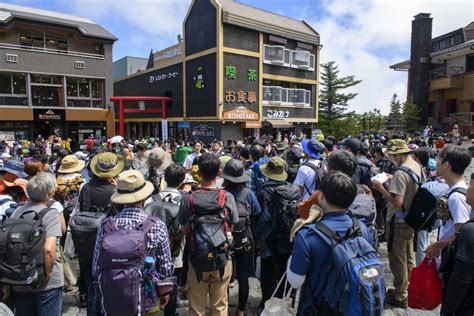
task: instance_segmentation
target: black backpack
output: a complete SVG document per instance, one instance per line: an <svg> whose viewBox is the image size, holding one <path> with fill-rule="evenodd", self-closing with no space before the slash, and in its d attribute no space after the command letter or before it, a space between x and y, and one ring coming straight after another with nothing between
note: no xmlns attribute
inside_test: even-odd
<svg viewBox="0 0 474 316"><path fill-rule="evenodd" d="M83 188L78 199L79 207L79 211L70 218L69 224L75 248L79 258L85 262L92 262L96 239L97 231L102 222L108 215L112 207L111 203L104 207L98 207L91 202L90 197L90 187L87 183ZM84 196L87 197L87 208L85 205Z"/></svg>
<svg viewBox="0 0 474 316"><path fill-rule="evenodd" d="M364 222L367 227L369 232L374 239L376 245L378 244L377 239L377 231L375 225L375 221L377 213L376 206L376 202L372 194L372 191L367 186L363 185L357 185L357 194L353 202L349 207L347 211L348 215L355 219L358 219Z"/></svg>
<svg viewBox="0 0 474 316"><path fill-rule="evenodd" d="M203 272L210 272L219 270L222 278L229 256L229 252L231 247L232 237L229 227L229 216L228 211L225 206L226 202L226 192L223 190L199 190L191 193L189 198L191 213L190 225L188 226L189 242L188 255L197 275L197 279L201 280Z"/></svg>
<svg viewBox="0 0 474 316"><path fill-rule="evenodd" d="M163 221L166 225L168 229L169 235L169 240L171 253L172 257L176 258L180 255L181 249L181 245L183 238L183 234L180 228L180 226L177 220L178 213L180 208L179 204L181 196L179 200L171 200L171 194L169 194L162 199L157 195L152 195L153 202L147 205L144 209L144 214L155 217Z"/></svg>
<svg viewBox="0 0 474 316"><path fill-rule="evenodd" d="M285 183L285 184L275 187L272 194L272 200L270 206L270 213L272 216L272 233L270 237L269 243L279 254L291 254L292 249L292 245L290 241L290 233L295 221L299 218L298 207L302 200L300 188L298 185L290 183Z"/></svg>
<svg viewBox="0 0 474 316"><path fill-rule="evenodd" d="M405 218L404 219L407 224L414 229L417 230L428 228L433 226L436 216L433 216L433 210L437 205L437 199L428 189L421 186L422 184L417 175L410 169L401 165L397 170L400 170L408 174L416 184L418 188L417 192ZM402 211L405 212L406 210L402 204ZM422 171L423 178L424 176Z"/></svg>
<svg viewBox="0 0 474 316"><path fill-rule="evenodd" d="M250 216L251 214L251 205L248 203L247 198L250 191L248 188L244 188L235 199L237 209L239 216L239 221L234 225L232 233L233 237L233 244L232 248L235 253L251 251L253 242L253 237L252 233Z"/></svg>
<svg viewBox="0 0 474 316"><path fill-rule="evenodd" d="M313 182L315 182L315 192L317 189L317 187L321 181L321 180L328 171L328 168L327 163L325 160L321 160L318 167L308 161L304 162L301 166L306 166L310 168L315 171L315 176ZM304 185L304 187L308 194L311 195L312 193L306 185Z"/></svg>
<svg viewBox="0 0 474 316"><path fill-rule="evenodd" d="M37 286L44 282L46 278L44 263L44 245L46 236L46 232L42 221L43 217L52 209L47 207L37 213L32 210L23 211L19 218L8 218L0 225L0 283L19 286ZM34 218L25 218L25 214L34 214Z"/></svg>

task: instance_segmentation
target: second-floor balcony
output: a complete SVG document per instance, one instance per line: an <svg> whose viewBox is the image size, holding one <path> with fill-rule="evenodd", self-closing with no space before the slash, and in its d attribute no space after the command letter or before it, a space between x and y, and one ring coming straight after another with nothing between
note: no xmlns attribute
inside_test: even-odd
<svg viewBox="0 0 474 316"><path fill-rule="evenodd" d="M0 48L4 48L12 50L29 51L44 53L48 54L65 55L77 57L87 58L100 59L105 59L105 56L102 54L96 54L80 52L67 50L54 49L45 47L33 46L21 45L6 43L0 43Z"/></svg>
<svg viewBox="0 0 474 316"><path fill-rule="evenodd" d="M430 90L436 90L458 88L462 88L464 85L464 67L456 66L452 66L450 67L440 68L431 71L431 75Z"/></svg>

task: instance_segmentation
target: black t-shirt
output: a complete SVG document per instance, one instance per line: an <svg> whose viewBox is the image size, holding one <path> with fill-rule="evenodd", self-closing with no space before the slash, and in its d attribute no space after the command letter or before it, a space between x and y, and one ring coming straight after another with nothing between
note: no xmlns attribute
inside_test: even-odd
<svg viewBox="0 0 474 316"><path fill-rule="evenodd" d="M458 235L456 239L456 258L470 265L474 266L474 220L471 220L464 224Z"/></svg>

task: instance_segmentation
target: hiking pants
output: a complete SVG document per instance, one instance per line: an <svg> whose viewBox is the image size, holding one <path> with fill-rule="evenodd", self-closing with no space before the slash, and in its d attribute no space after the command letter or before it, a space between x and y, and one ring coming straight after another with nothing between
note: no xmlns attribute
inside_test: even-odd
<svg viewBox="0 0 474 316"><path fill-rule="evenodd" d="M62 300L62 295L63 287L37 292L27 292L15 291L15 315L20 316L61 316Z"/></svg>
<svg viewBox="0 0 474 316"><path fill-rule="evenodd" d="M390 269L394 277L394 281L393 284L395 288L393 293L396 300L403 300L407 299L408 294L407 292L411 271L415 263L415 257L413 248L414 242L414 229L404 222L398 221L395 218L396 222L392 225L387 225L387 240L391 239L390 238L391 231L393 228L392 245L391 249L388 254Z"/></svg>
<svg viewBox="0 0 474 316"><path fill-rule="evenodd" d="M196 273L193 266L189 261L188 265L189 269L187 274L189 306L189 316L206 316L206 302L208 294L210 299L210 314L214 316L228 316L228 292L227 292L232 273L232 260L228 260L224 269L224 272L221 279L220 271L204 272L202 274L202 279L198 281Z"/></svg>

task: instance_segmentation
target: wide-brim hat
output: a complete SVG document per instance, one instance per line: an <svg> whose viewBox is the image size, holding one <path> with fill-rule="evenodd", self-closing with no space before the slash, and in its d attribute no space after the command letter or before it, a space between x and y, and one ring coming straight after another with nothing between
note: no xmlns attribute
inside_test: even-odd
<svg viewBox="0 0 474 316"><path fill-rule="evenodd" d="M162 148L158 147L156 147L146 152L145 155L148 159L149 165L153 167L158 171L163 171L169 166L173 163L171 155L163 150Z"/></svg>
<svg viewBox="0 0 474 316"><path fill-rule="evenodd" d="M245 168L244 164L240 161L236 159L230 159L226 164L222 172L222 178L223 178L230 181L234 183L242 183L246 182L249 178L249 175L245 172Z"/></svg>
<svg viewBox="0 0 474 316"><path fill-rule="evenodd" d="M288 176L287 172L285 171L286 167L286 163L282 158L278 157L272 157L268 163L260 166L260 169L266 178L277 181L286 181L286 180Z"/></svg>
<svg viewBox="0 0 474 316"><path fill-rule="evenodd" d="M386 154L390 154L393 155L407 153L412 152L412 150L410 149L405 141L401 139L394 139L388 141L386 147L381 150Z"/></svg>
<svg viewBox="0 0 474 316"><path fill-rule="evenodd" d="M3 171L8 172L18 177L19 178L25 178L29 176L24 171L24 163L20 161L11 159L6 161L5 160L3 167L0 167L0 171Z"/></svg>
<svg viewBox="0 0 474 316"><path fill-rule="evenodd" d="M303 149L305 153L313 158L318 159L321 157L321 154L324 150L324 145L320 142L316 140L307 139L303 139L301 143Z"/></svg>
<svg viewBox="0 0 474 316"><path fill-rule="evenodd" d="M17 179L16 179L12 182L7 181L2 179L0 179L0 187L3 187L3 190L1 190L2 192L5 188L10 187L19 187L21 188L28 197L26 189L28 182L28 181L24 179L19 178Z"/></svg>
<svg viewBox="0 0 474 316"><path fill-rule="evenodd" d="M124 161L123 157L110 152L104 152L98 154L91 159L90 168L93 173L100 178L112 178L117 176L123 170L124 166Z"/></svg>
<svg viewBox="0 0 474 316"><path fill-rule="evenodd" d="M81 160L80 161L76 155L68 155L62 159L60 168L58 170L59 173L67 174L81 171L85 166L85 161Z"/></svg>
<svg viewBox="0 0 474 316"><path fill-rule="evenodd" d="M150 182L145 180L143 176L139 171L135 170L128 170L119 174L117 181L117 189L111 197L111 202L118 204L133 204L142 201L146 199L152 194L154 190L154 185Z"/></svg>

